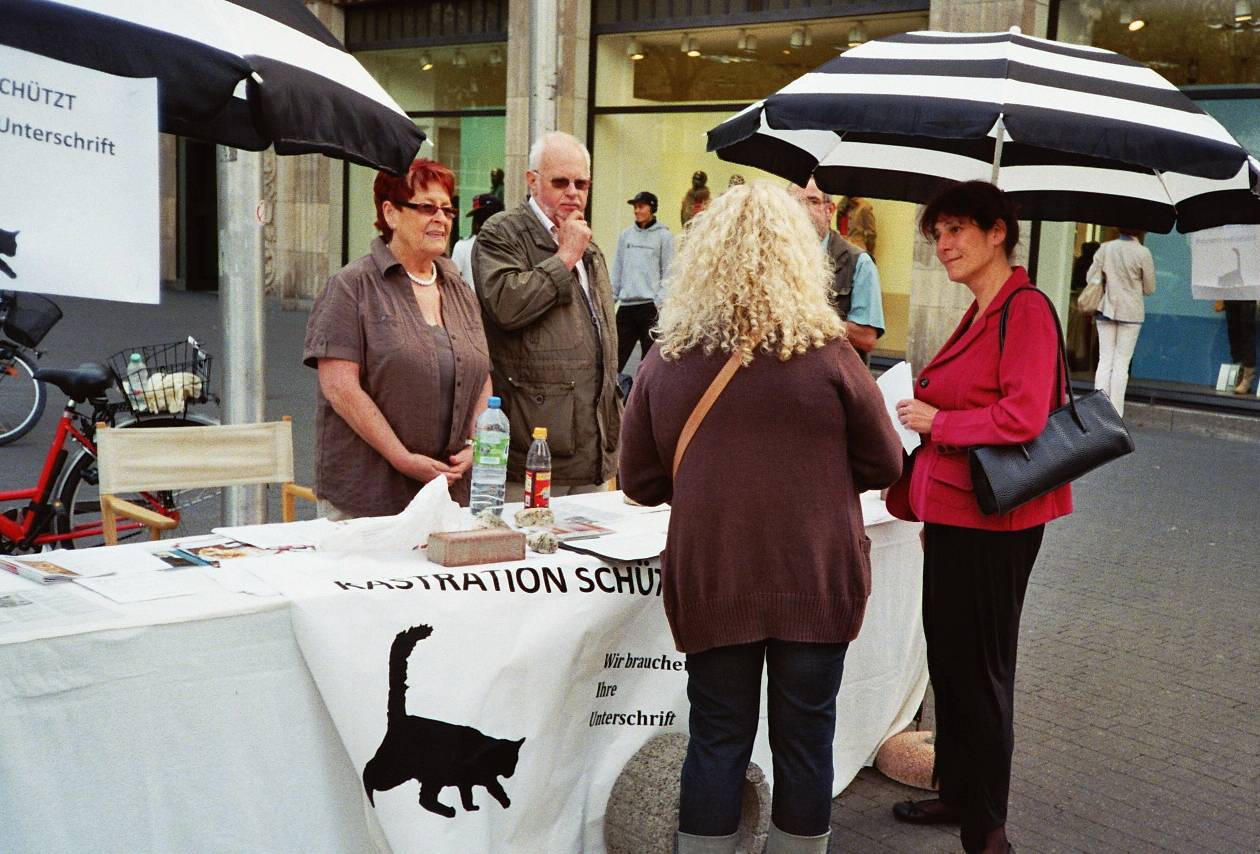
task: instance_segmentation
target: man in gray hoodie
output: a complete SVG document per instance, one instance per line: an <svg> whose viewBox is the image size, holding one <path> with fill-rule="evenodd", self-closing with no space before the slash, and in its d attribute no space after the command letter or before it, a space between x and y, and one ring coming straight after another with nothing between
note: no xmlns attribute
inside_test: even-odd
<svg viewBox="0 0 1260 854"><path fill-rule="evenodd" d="M614 260L610 273L613 295L619 306L616 315L618 338L618 373L623 370L637 342L641 347L641 356L646 354L652 343L648 333L657 320L657 310L664 297L663 280L673 254L673 236L669 229L655 218L659 200L652 192L641 191L628 201L634 209L634 224L626 228L619 237Z"/></svg>

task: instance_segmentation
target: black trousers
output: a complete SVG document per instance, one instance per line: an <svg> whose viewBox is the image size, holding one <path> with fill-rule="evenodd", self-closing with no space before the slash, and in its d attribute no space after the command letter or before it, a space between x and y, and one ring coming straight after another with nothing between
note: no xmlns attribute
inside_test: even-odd
<svg viewBox="0 0 1260 854"><path fill-rule="evenodd" d="M1013 704L1019 622L1028 580L1042 541L1044 526L1011 532L997 532L926 523L924 549L923 618L937 726L934 770L942 800L961 814L961 841L966 852L981 851L986 833L1006 823L1013 742Z"/></svg>
<svg viewBox="0 0 1260 854"><path fill-rule="evenodd" d="M618 341L618 373L623 370L637 343L641 346L641 356L646 356L652 342L649 332L657 320L657 309L653 302L621 306L617 311L616 318Z"/></svg>
<svg viewBox="0 0 1260 854"><path fill-rule="evenodd" d="M1256 301L1248 300L1244 301L1224 300L1228 337L1232 360L1245 366L1254 368L1256 364Z"/></svg>

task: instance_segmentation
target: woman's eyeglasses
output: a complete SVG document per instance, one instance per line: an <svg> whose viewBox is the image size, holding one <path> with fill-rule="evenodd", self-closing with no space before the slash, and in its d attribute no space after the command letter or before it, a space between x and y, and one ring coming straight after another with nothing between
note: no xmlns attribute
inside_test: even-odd
<svg viewBox="0 0 1260 854"><path fill-rule="evenodd" d="M558 190L566 190L571 183L575 189L580 192L584 192L590 189L592 183L591 179L579 178L581 179L571 179L567 177L558 176L548 179L551 186Z"/></svg>
<svg viewBox="0 0 1260 854"><path fill-rule="evenodd" d="M437 215L439 211L443 213L452 221L458 219L458 212L455 208L448 206L441 206L430 203L424 202L419 203L406 201L399 201L395 202L391 201L394 205L412 209L427 217L433 217Z"/></svg>

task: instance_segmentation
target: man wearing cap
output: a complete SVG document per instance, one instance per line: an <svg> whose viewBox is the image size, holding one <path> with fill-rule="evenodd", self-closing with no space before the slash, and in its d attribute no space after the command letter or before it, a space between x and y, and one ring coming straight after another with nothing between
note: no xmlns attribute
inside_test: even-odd
<svg viewBox="0 0 1260 854"><path fill-rule="evenodd" d="M659 201L652 192L641 191L627 202L633 206L634 223L620 233L611 273L612 294L618 303L616 319L618 338L618 373L622 372L637 342L641 348L641 356L645 356L651 345L649 333L657 318L657 311L664 297L663 281L673 253L673 236L669 229L655 217Z"/></svg>
<svg viewBox="0 0 1260 854"><path fill-rule="evenodd" d="M472 231L470 235L456 242L451 252L451 258L458 268L463 279L470 287L474 287L472 260L472 253L478 232L487 219L494 214L504 210L504 204L499 197L490 192L473 197L472 208L467 215L472 218Z"/></svg>

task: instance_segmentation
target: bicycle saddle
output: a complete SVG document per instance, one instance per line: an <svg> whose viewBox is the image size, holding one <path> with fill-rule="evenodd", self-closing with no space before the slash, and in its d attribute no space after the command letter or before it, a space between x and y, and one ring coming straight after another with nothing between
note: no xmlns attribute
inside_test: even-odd
<svg viewBox="0 0 1260 854"><path fill-rule="evenodd" d="M92 397L99 396L114 383L111 371L104 364L97 362L85 362L77 368L70 369L54 368L41 368L35 371L34 379L54 385L74 401L81 403Z"/></svg>

